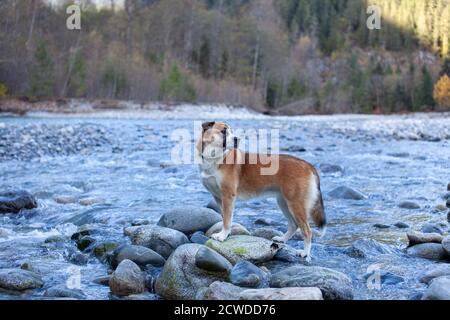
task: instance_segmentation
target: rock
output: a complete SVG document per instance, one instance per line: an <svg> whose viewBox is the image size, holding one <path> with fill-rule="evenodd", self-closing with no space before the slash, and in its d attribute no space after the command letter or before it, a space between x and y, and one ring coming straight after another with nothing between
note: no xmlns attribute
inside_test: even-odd
<svg viewBox="0 0 450 320"><path fill-rule="evenodd" d="M390 228L390 226L385 224L383 224L377 223L373 225L375 228L380 229L386 229Z"/></svg>
<svg viewBox="0 0 450 320"><path fill-rule="evenodd" d="M428 284L434 279L443 276L450 276L450 264L441 264L436 267L432 269L427 271L419 278L420 282L427 284Z"/></svg>
<svg viewBox="0 0 450 320"><path fill-rule="evenodd" d="M100 277L95 279L92 281L93 283L105 286L109 286L109 283L111 276L103 276L105 277Z"/></svg>
<svg viewBox="0 0 450 320"><path fill-rule="evenodd" d="M200 231L198 231L191 235L190 240L193 243L202 244L202 245L206 243L209 239L210 238L206 237L204 233Z"/></svg>
<svg viewBox="0 0 450 320"><path fill-rule="evenodd" d="M406 152L400 152L398 153L389 153L388 155L392 157L401 158L406 158L410 156L410 154Z"/></svg>
<svg viewBox="0 0 450 320"><path fill-rule="evenodd" d="M398 204L399 207L405 209L420 209L420 205L414 202L410 201L404 201Z"/></svg>
<svg viewBox="0 0 450 320"><path fill-rule="evenodd" d="M163 266L165 262L164 258L156 252L146 247L137 245L125 245L120 246L113 251L110 263L112 268L115 269L120 263L122 261L126 259L132 261L142 268L149 264L154 266L159 267Z"/></svg>
<svg viewBox="0 0 450 320"><path fill-rule="evenodd" d="M23 209L32 209L37 207L37 202L35 198L31 194L26 191L20 190L10 190L8 191L0 192L0 213L17 213Z"/></svg>
<svg viewBox="0 0 450 320"><path fill-rule="evenodd" d="M424 233L432 233L443 234L443 231L438 225L430 223L426 223L426 224L422 226L421 231Z"/></svg>
<svg viewBox="0 0 450 320"><path fill-rule="evenodd" d="M443 239L443 236L439 234L435 233L421 233L416 231L412 231L407 233L407 237L409 241L409 246L413 246L418 244L429 243L441 243Z"/></svg>
<svg viewBox="0 0 450 320"><path fill-rule="evenodd" d="M207 205L206 208L211 209L217 212L217 213L221 214L221 210L219 206L216 202L215 200L211 200Z"/></svg>
<svg viewBox="0 0 450 320"><path fill-rule="evenodd" d="M98 230L94 227L90 225L86 225L79 227L78 231L73 234L72 233L71 239L77 241L83 237L83 236L92 235L98 233Z"/></svg>
<svg viewBox="0 0 450 320"><path fill-rule="evenodd" d="M184 299L189 300L195 299L200 288L208 286L215 281L224 281L227 277L227 273L215 272L209 272L196 266L195 262L195 258L199 249L204 246L196 244L186 244L177 248L167 261L155 284L155 292L162 297L166 299L176 300L180 300Z"/></svg>
<svg viewBox="0 0 450 320"><path fill-rule="evenodd" d="M238 223L232 223L231 234L229 235L250 235L250 233L245 227ZM211 235L217 233L221 231L223 226L223 222L221 221L211 226L213 227L209 228L205 235L208 237L211 237Z"/></svg>
<svg viewBox="0 0 450 320"><path fill-rule="evenodd" d="M450 208L450 200L449 198L446 202L446 207L449 208Z"/></svg>
<svg viewBox="0 0 450 320"><path fill-rule="evenodd" d="M110 288L112 293L120 296L124 296L132 294L138 294L142 293L146 291L145 282L145 278L138 265L130 260L123 260L112 274L109 283Z"/></svg>
<svg viewBox="0 0 450 320"><path fill-rule="evenodd" d="M422 300L450 300L450 276L441 276L443 277L439 277L432 280L428 288L425 292L422 298Z"/></svg>
<svg viewBox="0 0 450 320"><path fill-rule="evenodd" d="M444 212L447 211L447 207L445 205L441 205L442 204L438 205L435 205L437 206L433 207L432 211L436 213L440 212Z"/></svg>
<svg viewBox="0 0 450 320"><path fill-rule="evenodd" d="M268 240L272 240L274 237L279 236L283 236L283 234L282 232L272 228L267 227L263 227L253 230L251 233L252 236L263 238Z"/></svg>
<svg viewBox="0 0 450 320"><path fill-rule="evenodd" d="M353 242L352 245L345 250L345 253L350 256L356 258L366 258L372 256L377 256L381 254L389 254L393 252L385 245L380 243L375 240L371 239L361 239Z"/></svg>
<svg viewBox="0 0 450 320"><path fill-rule="evenodd" d="M150 223L150 221L146 219L134 219L131 224L132 226L136 226L149 225Z"/></svg>
<svg viewBox="0 0 450 320"><path fill-rule="evenodd" d="M70 256L69 261L76 265L85 265L87 264L89 260L89 256L86 254L78 252L75 252Z"/></svg>
<svg viewBox="0 0 450 320"><path fill-rule="evenodd" d="M447 222L450 223L450 210L447 214Z"/></svg>
<svg viewBox="0 0 450 320"><path fill-rule="evenodd" d="M203 300L257 300L261 301L276 300L323 300L322 293L319 288L300 287L284 288L245 289L241 288L232 284L225 282L215 281L203 292L196 298Z"/></svg>
<svg viewBox="0 0 450 320"><path fill-rule="evenodd" d="M68 240L68 238L60 235L54 235L49 237L44 240L44 243L59 243L64 242Z"/></svg>
<svg viewBox="0 0 450 320"><path fill-rule="evenodd" d="M387 271L381 270L369 272L364 275L364 279L366 280L370 277L374 276L376 272L377 274L375 275L380 277L379 278L381 282L381 284L390 285L394 285L405 281L406 280L402 277Z"/></svg>
<svg viewBox="0 0 450 320"><path fill-rule="evenodd" d="M273 219L267 218L257 218L254 223L257 225L262 225L269 226L277 224Z"/></svg>
<svg viewBox="0 0 450 320"><path fill-rule="evenodd" d="M352 282L349 277L342 273L332 269L314 266L293 266L272 275L269 286L278 288L289 287L318 287L322 292L324 299L329 300L344 300L353 299L353 291Z"/></svg>
<svg viewBox="0 0 450 320"><path fill-rule="evenodd" d="M336 188L327 194L330 196L334 198L342 199L357 200L363 200L367 198L367 196L361 193L360 192L345 186L341 186Z"/></svg>
<svg viewBox="0 0 450 320"><path fill-rule="evenodd" d="M280 248L279 245L271 241L261 238L250 236L241 235L237 236L232 236L223 242L216 241L211 239L206 242L206 246L211 248L218 252L226 258L233 264L234 264L240 259L248 260L255 263L268 261L272 259Z"/></svg>
<svg viewBox="0 0 450 320"><path fill-rule="evenodd" d="M81 290L77 289L70 289L68 288L64 285L58 285L48 288L44 293L44 297L49 297L68 298L81 299L86 299L86 296Z"/></svg>
<svg viewBox="0 0 450 320"><path fill-rule="evenodd" d="M411 227L407 224L403 222L398 222L394 224L394 226L400 229L404 229L409 228Z"/></svg>
<svg viewBox="0 0 450 320"><path fill-rule="evenodd" d="M213 210L206 208L201 208L189 206L182 207L176 208L164 214L160 219L158 223L159 226L165 227L177 230L182 232L188 235L193 233L197 231L201 231L205 232L212 226L218 222L222 220L221 216Z"/></svg>
<svg viewBox="0 0 450 320"><path fill-rule="evenodd" d="M97 204L103 203L104 201L103 199L94 197L87 197L89 198L84 198L79 200L79 204L83 206L91 206Z"/></svg>
<svg viewBox="0 0 450 320"><path fill-rule="evenodd" d="M72 196L56 196L54 199L55 202L59 204L70 204L75 203L77 202L77 198Z"/></svg>
<svg viewBox="0 0 450 320"><path fill-rule="evenodd" d="M100 259L104 258L106 255L116 249L119 245L119 244L113 241L108 241L98 244L96 244L93 248L93 252L94 256Z"/></svg>
<svg viewBox="0 0 450 320"><path fill-rule="evenodd" d="M84 251L96 242L96 239L90 236L82 236L77 242L76 240L77 246L77 247L80 251Z"/></svg>
<svg viewBox="0 0 450 320"><path fill-rule="evenodd" d="M447 191L450 191L450 183L448 183L447 187Z"/></svg>
<svg viewBox="0 0 450 320"><path fill-rule="evenodd" d="M27 270L19 269L0 269L0 288L9 291L22 291L32 289L41 288L44 283L41 277L37 274L33 272Z"/></svg>
<svg viewBox="0 0 450 320"><path fill-rule="evenodd" d="M329 174L341 172L343 172L343 168L341 166L337 165L329 164L325 163L319 165L319 168L322 173Z"/></svg>
<svg viewBox="0 0 450 320"><path fill-rule="evenodd" d="M297 263L301 260L298 254L296 249L290 246L286 245L284 245L276 254L273 259L274 260L292 263Z"/></svg>
<svg viewBox="0 0 450 320"><path fill-rule="evenodd" d="M449 257L450 257L450 236L446 236L442 241L442 243L441 243L443 248Z"/></svg>
<svg viewBox="0 0 450 320"><path fill-rule="evenodd" d="M225 272L229 273L232 268L231 263L226 259L215 251L204 246L200 247L195 256L195 265L199 268L207 271L216 272Z"/></svg>
<svg viewBox="0 0 450 320"><path fill-rule="evenodd" d="M264 282L267 282L267 274L263 272L260 268L259 268L250 262L243 260L236 263L236 264L231 271L230 276L230 282L235 285L242 287L256 288L264 285Z"/></svg>
<svg viewBox="0 0 450 320"><path fill-rule="evenodd" d="M418 244L408 248L407 251L408 255L409 255L422 258L434 260L442 260L446 258L447 254L443 248L441 244L435 243L421 243L423 244Z"/></svg>
<svg viewBox="0 0 450 320"><path fill-rule="evenodd" d="M163 257L167 259L174 250L181 245L189 243L189 239L182 233L176 230L154 225L146 225L148 226L129 227L124 229L124 234L130 237L133 244L138 245L142 245L155 251Z"/></svg>

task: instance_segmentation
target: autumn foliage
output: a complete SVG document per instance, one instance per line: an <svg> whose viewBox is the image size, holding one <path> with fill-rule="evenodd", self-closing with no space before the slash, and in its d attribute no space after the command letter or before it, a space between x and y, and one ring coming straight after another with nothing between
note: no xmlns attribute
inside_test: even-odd
<svg viewBox="0 0 450 320"><path fill-rule="evenodd" d="M448 75L444 74L440 79L435 85L434 88L434 93L433 91L434 98L437 103L441 108L442 109L449 109L450 107L450 79Z"/></svg>

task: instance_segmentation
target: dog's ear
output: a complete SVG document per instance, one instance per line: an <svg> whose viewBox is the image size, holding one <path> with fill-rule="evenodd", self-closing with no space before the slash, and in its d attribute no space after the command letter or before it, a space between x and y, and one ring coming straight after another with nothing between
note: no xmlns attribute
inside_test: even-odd
<svg viewBox="0 0 450 320"><path fill-rule="evenodd" d="M202 125L202 127L203 131L207 131L208 130L214 126L215 122L204 122Z"/></svg>

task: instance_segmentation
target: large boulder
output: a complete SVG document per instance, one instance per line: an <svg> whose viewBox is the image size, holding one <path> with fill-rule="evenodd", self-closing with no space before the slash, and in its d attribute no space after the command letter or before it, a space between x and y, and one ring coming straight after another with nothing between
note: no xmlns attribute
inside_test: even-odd
<svg viewBox="0 0 450 320"><path fill-rule="evenodd" d="M436 267L423 273L419 280L423 283L428 284L434 279L443 276L450 276L450 264L441 264Z"/></svg>
<svg viewBox="0 0 450 320"><path fill-rule="evenodd" d="M207 241L205 245L213 249L218 252L226 258L234 265L239 259L242 259L257 263L271 260L281 247L277 243L261 238L243 235L238 236L232 236L223 242L216 241L211 239Z"/></svg>
<svg viewBox="0 0 450 320"><path fill-rule="evenodd" d="M26 191L20 190L8 190L10 191L0 192L0 213L17 213L23 209L32 209L37 207L37 202L35 198L31 194Z"/></svg>
<svg viewBox="0 0 450 320"><path fill-rule="evenodd" d="M450 300L450 276L441 276L443 277L439 277L432 280L428 288L425 292L422 298L422 300Z"/></svg>
<svg viewBox="0 0 450 320"><path fill-rule="evenodd" d="M204 270L196 265L196 257L199 250L205 246L197 244L186 244L177 248L167 261L163 269L155 283L155 292L163 298L173 300L180 300L184 299L189 300L196 299L198 290L203 287L207 287L215 281L222 281L226 280L228 276L228 272L216 272Z"/></svg>
<svg viewBox="0 0 450 320"><path fill-rule="evenodd" d="M167 259L174 250L181 245L189 243L189 240L186 235L176 230L154 225L145 225L143 226L129 227L124 229L124 234L130 238L133 244L147 247L155 251L165 258Z"/></svg>
<svg viewBox="0 0 450 320"><path fill-rule="evenodd" d="M230 235L250 235L250 233L245 227L238 223L232 223L231 231ZM221 221L215 224L209 228L207 232L204 234L208 237L212 237L210 236L221 231L223 227L223 222Z"/></svg>
<svg viewBox="0 0 450 320"><path fill-rule="evenodd" d="M408 248L407 250L407 254L413 256L427 259L436 260L444 260L447 256L447 254L443 248L441 244L435 243L422 243L424 244L419 244Z"/></svg>
<svg viewBox="0 0 450 320"><path fill-rule="evenodd" d="M145 277L138 265L130 260L123 260L112 274L109 281L109 285L112 293L119 296L123 296L142 293L146 291L145 281Z"/></svg>
<svg viewBox="0 0 450 320"><path fill-rule="evenodd" d="M335 270L327 268L314 266L301 266L297 265L288 268L272 275L269 286L278 288L289 287L318 287L322 291L324 299L329 300L344 300L353 299L353 288L351 279L344 274Z"/></svg>
<svg viewBox="0 0 450 320"><path fill-rule="evenodd" d="M112 254L110 262L112 268L115 269L123 260L127 259L132 261L142 268L149 264L153 266L159 267L164 265L165 259L161 255L154 251L146 247L137 245L122 245L116 248Z"/></svg>
<svg viewBox="0 0 450 320"><path fill-rule="evenodd" d="M360 192L348 187L344 186L340 186L329 192L328 195L334 198L342 199L355 200L363 200L367 198L368 197Z"/></svg>
<svg viewBox="0 0 450 320"><path fill-rule="evenodd" d="M177 230L188 235L198 231L206 232L213 225L222 220L222 217L218 213L211 209L191 206L182 207L176 208L162 215L157 224L160 226Z"/></svg>
<svg viewBox="0 0 450 320"><path fill-rule="evenodd" d="M423 233L415 231L412 231L407 233L407 237L409 241L409 246L413 246L418 244L429 243L441 243L443 239L443 236L437 233Z"/></svg>
<svg viewBox="0 0 450 320"><path fill-rule="evenodd" d="M0 289L11 291L23 291L31 289L41 288L44 283L41 277L37 274L33 272L27 270L17 269L0 269Z"/></svg>

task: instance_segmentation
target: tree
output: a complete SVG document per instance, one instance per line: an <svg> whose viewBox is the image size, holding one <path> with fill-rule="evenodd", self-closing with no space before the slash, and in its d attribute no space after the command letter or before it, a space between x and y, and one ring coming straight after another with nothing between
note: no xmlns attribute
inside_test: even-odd
<svg viewBox="0 0 450 320"><path fill-rule="evenodd" d="M31 95L38 97L49 97L53 95L54 75L54 66L52 58L44 41L39 42L35 51L34 58L34 64L32 68L31 77Z"/></svg>
<svg viewBox="0 0 450 320"><path fill-rule="evenodd" d="M434 107L435 103L433 96L433 81L430 73L425 65L424 65L422 69L422 78L417 88L417 97L415 101L414 111L418 111L425 107Z"/></svg>
<svg viewBox="0 0 450 320"><path fill-rule="evenodd" d="M450 79L448 75L444 74L436 84L435 83L433 94L435 100L440 107L445 110L450 110Z"/></svg>
<svg viewBox="0 0 450 320"><path fill-rule="evenodd" d="M160 88L160 99L167 101L187 101L192 102L196 100L196 91L189 78L184 74L181 71L177 64L173 64L171 68L167 77L162 80Z"/></svg>

